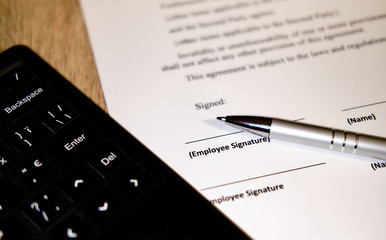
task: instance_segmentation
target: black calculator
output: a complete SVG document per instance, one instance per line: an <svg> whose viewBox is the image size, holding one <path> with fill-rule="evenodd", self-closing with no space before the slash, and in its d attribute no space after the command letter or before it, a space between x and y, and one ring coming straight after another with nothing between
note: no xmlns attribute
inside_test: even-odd
<svg viewBox="0 0 386 240"><path fill-rule="evenodd" d="M26 46L15 46L0 54L0 240L85 239L211 239L249 239L244 233L134 137L113 120Z"/></svg>

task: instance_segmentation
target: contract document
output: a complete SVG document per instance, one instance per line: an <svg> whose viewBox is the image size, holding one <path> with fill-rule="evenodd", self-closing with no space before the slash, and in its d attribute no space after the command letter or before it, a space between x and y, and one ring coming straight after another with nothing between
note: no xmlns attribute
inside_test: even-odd
<svg viewBox="0 0 386 240"><path fill-rule="evenodd" d="M386 137L386 1L379 0L179 0L128 1L124 0L80 0L110 114L114 118L149 148L251 237L257 239L386 239L385 221L386 217L386 165L385 161L276 141L237 130L217 120L217 116L236 115L255 115L285 119L378 136Z"/></svg>

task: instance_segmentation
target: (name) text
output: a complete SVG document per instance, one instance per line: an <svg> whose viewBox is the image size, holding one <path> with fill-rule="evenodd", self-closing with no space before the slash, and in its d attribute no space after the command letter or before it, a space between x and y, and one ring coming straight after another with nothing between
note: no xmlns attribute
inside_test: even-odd
<svg viewBox="0 0 386 240"><path fill-rule="evenodd" d="M349 124L350 125L363 122L368 121L376 120L376 116L372 113L371 114L367 116L357 117L347 118L347 121Z"/></svg>

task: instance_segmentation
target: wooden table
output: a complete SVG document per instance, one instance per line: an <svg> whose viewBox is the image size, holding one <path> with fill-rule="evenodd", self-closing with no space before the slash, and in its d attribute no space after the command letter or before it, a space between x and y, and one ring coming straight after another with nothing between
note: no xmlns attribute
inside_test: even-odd
<svg viewBox="0 0 386 240"><path fill-rule="evenodd" d="M0 0L0 52L14 45L20 44L28 46L39 55L99 106L106 111L106 107L100 83L92 53L86 30L82 14L78 0Z"/></svg>

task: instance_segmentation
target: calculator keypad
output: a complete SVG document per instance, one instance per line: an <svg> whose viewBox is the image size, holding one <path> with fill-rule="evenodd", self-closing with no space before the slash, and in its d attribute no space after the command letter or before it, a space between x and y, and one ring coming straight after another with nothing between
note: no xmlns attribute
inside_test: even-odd
<svg viewBox="0 0 386 240"><path fill-rule="evenodd" d="M91 227L85 223L85 218L97 226L105 226L121 213L124 208L124 196L134 193L138 189L142 189L147 177L140 168L135 165L123 151L101 133L101 130L85 119L85 117L67 104L53 96L48 88L40 83L38 79L22 67L18 67L0 79L0 85L4 87L2 97L6 96L8 100L2 107L2 123L8 126L2 129L5 148L0 143L0 172L12 176L13 182L0 177L0 217L11 216L10 212L17 212L18 218L5 221L0 227L0 239L28 239L29 230L40 232L45 236L49 236L53 239L87 239L91 235ZM139 172L128 175L127 164ZM26 191L31 193L31 198L23 199L23 195ZM20 220L29 223L28 228L24 228ZM24 97L29 95L28 99L18 101ZM126 175L122 176L123 168Z"/></svg>
<svg viewBox="0 0 386 240"><path fill-rule="evenodd" d="M17 47L0 54L0 240L54 240L67 239L78 240L125 239L151 238L178 239L187 236L193 239L201 238L202 233L211 233L214 240L221 233L233 239L240 239L237 231L228 231L238 237L232 237L225 232L234 227L223 218L219 218L216 211L176 175L154 155L94 104L33 53L24 47Z"/></svg>

